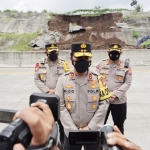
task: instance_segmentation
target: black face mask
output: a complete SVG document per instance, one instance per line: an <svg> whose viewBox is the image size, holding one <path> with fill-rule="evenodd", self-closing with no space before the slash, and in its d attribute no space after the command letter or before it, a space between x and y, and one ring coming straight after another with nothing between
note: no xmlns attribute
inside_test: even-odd
<svg viewBox="0 0 150 150"><path fill-rule="evenodd" d="M119 59L120 55L120 53L116 51L111 51L113 52L109 52L109 55L108 53L110 60L115 61Z"/></svg>
<svg viewBox="0 0 150 150"><path fill-rule="evenodd" d="M52 53L49 55L48 56L51 61L56 61L58 58L58 54L54 53Z"/></svg>
<svg viewBox="0 0 150 150"><path fill-rule="evenodd" d="M87 71L91 64L91 61L87 61L87 60L82 59L77 61L74 60L72 60L72 63L78 73L83 73ZM76 62L74 66L73 62L75 61Z"/></svg>

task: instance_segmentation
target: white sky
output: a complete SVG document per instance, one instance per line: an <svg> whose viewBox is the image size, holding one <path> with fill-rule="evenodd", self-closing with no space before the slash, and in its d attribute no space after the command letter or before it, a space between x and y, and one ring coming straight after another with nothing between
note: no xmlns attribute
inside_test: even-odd
<svg viewBox="0 0 150 150"><path fill-rule="evenodd" d="M132 0L52 0L54 1L50 0L0 0L0 10L7 10L5 9L15 10L27 12L28 11L35 11L40 12L45 9L48 11L54 12L57 13L65 13L69 11L77 10L78 9L92 9L96 6L100 6L102 8L123 8L132 9L134 8L130 6L130 4ZM150 0L137 0L138 3L143 6L145 12L146 11L150 11Z"/></svg>

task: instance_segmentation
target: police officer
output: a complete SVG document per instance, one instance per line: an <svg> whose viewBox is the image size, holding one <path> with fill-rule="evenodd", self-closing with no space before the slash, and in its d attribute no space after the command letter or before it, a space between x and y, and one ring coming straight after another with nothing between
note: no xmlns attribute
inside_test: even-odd
<svg viewBox="0 0 150 150"><path fill-rule="evenodd" d="M35 67L35 74L34 78L35 84L41 92L49 94L55 94L55 89L57 81L60 75L61 75L66 72L70 71L69 65L67 61L63 60L58 58L58 54L59 52L57 44L53 43L45 45L46 52L47 58L42 58L40 63L37 63ZM58 122L60 129L60 140L63 148L64 134L63 127L60 121L58 121Z"/></svg>
<svg viewBox="0 0 150 150"><path fill-rule="evenodd" d="M113 43L115 44L110 44L108 53L109 59L103 61L98 63L95 70L105 77L106 83L110 92L111 97L110 98L110 103L106 117L105 122L106 124L110 111L111 111L112 116L114 124L117 125L121 132L124 133L124 122L126 118L127 104L126 105L127 99L126 92L129 88L131 84L132 80L132 72L129 64L129 60L128 59L125 61L120 60L120 56L122 53L122 49L120 44Z"/></svg>
<svg viewBox="0 0 150 150"><path fill-rule="evenodd" d="M85 43L73 43L71 49L71 57L72 65L74 66L74 70L70 72L66 73L59 77L56 87L56 93L60 98L60 107L61 117L60 119L64 128L65 134L65 140L64 142L65 146L65 150L81 150L81 145L70 145L68 139L69 131L72 130L99 130L103 125L109 103L107 99L110 97L109 93L103 77L96 74L89 70L89 68L91 64L92 53L91 52L91 44ZM99 150L99 145L86 145L86 150L91 150L92 147L95 150Z"/></svg>
<svg viewBox="0 0 150 150"><path fill-rule="evenodd" d="M45 45L45 46L47 58L46 59L44 58L41 59L40 63L37 63L35 67L35 74L34 78L35 84L41 92L46 93L53 94L55 93L55 89L57 81L60 75L61 75L66 72L70 71L69 65L67 61L59 59L58 56L59 51L57 45L55 44L49 44Z"/></svg>

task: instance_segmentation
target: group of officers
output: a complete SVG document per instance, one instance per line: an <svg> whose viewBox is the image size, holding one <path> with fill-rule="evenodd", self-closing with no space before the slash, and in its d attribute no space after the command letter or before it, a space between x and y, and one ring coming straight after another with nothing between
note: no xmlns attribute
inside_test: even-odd
<svg viewBox="0 0 150 150"><path fill-rule="evenodd" d="M89 68L92 62L92 45L88 43L72 43L71 47L70 60L74 68L71 70L68 62L59 58L59 49L56 43L51 43L46 45L45 46L45 53L47 56L46 58L42 58L40 62L35 65L35 71L34 78L35 84L41 92L49 94L57 94L60 98L60 114L61 114L59 123L60 129L60 138L62 149L67 150L81 150L82 145L70 145L68 137L70 130L99 130L106 123L110 113L111 112L114 124L118 127L120 131L118 131L121 136L124 136L124 122L126 118L127 110L127 99L126 92L129 88L131 84L132 80L132 72L129 62L127 66L124 61L119 59L122 52L122 48L120 44L116 43L110 44L108 50L108 59L100 61L96 66L95 71L91 71ZM84 145L85 150L92 150L90 149L99 150L100 145Z"/></svg>

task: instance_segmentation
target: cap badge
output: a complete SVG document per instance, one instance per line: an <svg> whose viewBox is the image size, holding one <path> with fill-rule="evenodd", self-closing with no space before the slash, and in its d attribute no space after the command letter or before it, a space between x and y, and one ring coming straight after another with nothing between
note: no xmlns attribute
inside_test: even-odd
<svg viewBox="0 0 150 150"><path fill-rule="evenodd" d="M118 48L118 45L114 45L114 48Z"/></svg>
<svg viewBox="0 0 150 150"><path fill-rule="evenodd" d="M81 46L81 48L85 49L86 48L86 44L82 43Z"/></svg>

